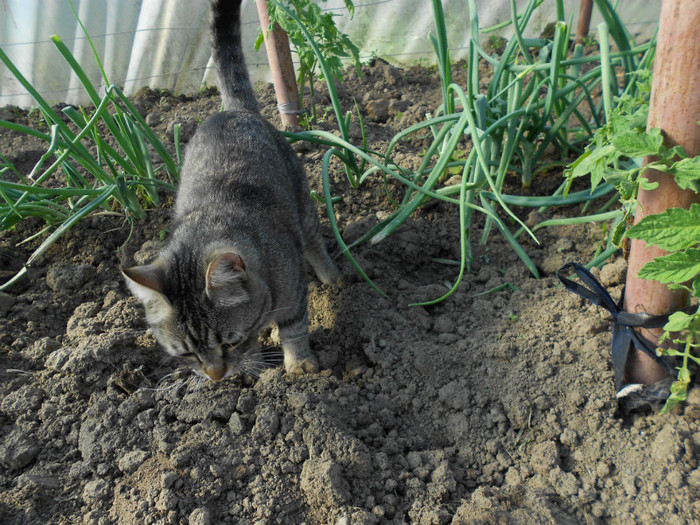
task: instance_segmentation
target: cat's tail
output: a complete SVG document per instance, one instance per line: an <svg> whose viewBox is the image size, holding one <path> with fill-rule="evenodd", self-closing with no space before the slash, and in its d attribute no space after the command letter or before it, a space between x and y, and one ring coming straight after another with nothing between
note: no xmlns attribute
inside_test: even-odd
<svg viewBox="0 0 700 525"><path fill-rule="evenodd" d="M217 68L217 76L225 110L244 109L254 111L258 111L257 101L248 74L242 50L241 35L240 9L242 0L213 0L211 4L211 23L212 47L214 62Z"/></svg>

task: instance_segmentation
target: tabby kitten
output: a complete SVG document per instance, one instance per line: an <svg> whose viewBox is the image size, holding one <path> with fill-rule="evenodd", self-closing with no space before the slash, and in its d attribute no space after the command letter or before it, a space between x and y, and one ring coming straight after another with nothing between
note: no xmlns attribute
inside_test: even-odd
<svg viewBox="0 0 700 525"><path fill-rule="evenodd" d="M170 354L188 360L194 369L216 381L259 360L260 352L257 341L260 330L273 323L277 324L284 353L285 370L293 372L316 371L318 364L308 345L307 283L303 258L308 260L320 280L328 284L336 282L341 275L326 251L302 166L284 137L260 115L242 54L240 28L240 0L214 0L211 5L212 46L225 111L214 115L201 125L187 147L174 209L171 241L152 264L122 269L129 288L144 304L148 323L159 341Z"/></svg>

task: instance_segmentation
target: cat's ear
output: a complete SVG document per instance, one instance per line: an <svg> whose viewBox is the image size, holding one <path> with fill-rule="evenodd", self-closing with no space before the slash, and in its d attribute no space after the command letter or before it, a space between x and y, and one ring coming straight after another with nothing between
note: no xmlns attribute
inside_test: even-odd
<svg viewBox="0 0 700 525"><path fill-rule="evenodd" d="M147 298L154 293L162 294L165 287L165 272L161 265L157 261L151 264L122 269L122 274L125 276L127 284L134 295L143 300Z"/></svg>
<svg viewBox="0 0 700 525"><path fill-rule="evenodd" d="M170 314L172 310L170 303L163 293L165 288L165 272L162 263L158 260L151 264L122 269L122 273L125 277L127 285L132 293L146 306L146 311L150 321L155 322L162 319Z"/></svg>
<svg viewBox="0 0 700 525"><path fill-rule="evenodd" d="M209 263L206 272L206 291L207 297L221 306L233 306L244 303L248 300L248 295L242 285L246 278L246 268L245 264L239 255L233 252L225 252L218 255Z"/></svg>

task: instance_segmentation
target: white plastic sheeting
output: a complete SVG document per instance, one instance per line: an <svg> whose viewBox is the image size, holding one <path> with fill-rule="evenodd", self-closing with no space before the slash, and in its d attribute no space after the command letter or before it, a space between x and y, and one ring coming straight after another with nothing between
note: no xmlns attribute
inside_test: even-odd
<svg viewBox="0 0 700 525"><path fill-rule="evenodd" d="M73 0L73 4L90 35L103 64L109 82L123 86L129 94L143 86L171 89L179 93L195 92L204 83L216 83L211 66L207 26L208 0ZM66 0L0 0L0 46L31 84L50 102L63 101L73 104L85 103L87 97L78 79L57 51L50 38L54 33L61 38L97 86L103 87L105 83L91 49ZM335 23L361 48L362 57L377 55L396 63L432 62L435 56L427 35L434 30L431 0L355 0L355 17L350 20L342 0L320 2L321 7L339 13ZM619 0L618 11L632 33L641 40L651 36L658 20L661 0ZM452 59L465 57L470 37L467 0L443 0ZM263 48L256 53L253 46L259 30L254 0L244 0L242 17L244 46L252 77L257 80L268 78L267 60ZM4 65L0 64L0 106L11 104L22 106L34 105L33 100ZM480 26L489 27L510 18L510 0L476 0ZM546 24L555 20L554 0L547 0L535 12L528 29L535 36ZM576 25L580 0L566 0L566 12ZM594 7L592 33L600 20ZM523 12L528 0L517 0L519 12ZM506 27L501 34L507 38L511 33Z"/></svg>

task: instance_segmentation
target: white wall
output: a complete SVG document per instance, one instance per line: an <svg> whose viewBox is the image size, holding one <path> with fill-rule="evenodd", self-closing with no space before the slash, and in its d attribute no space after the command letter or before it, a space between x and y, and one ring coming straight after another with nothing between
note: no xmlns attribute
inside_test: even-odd
<svg viewBox="0 0 700 525"><path fill-rule="evenodd" d="M125 87L128 94L145 85L188 93L196 91L203 82L215 83L210 60L207 26L208 0L72 0L103 62L109 81ZM105 85L91 49L66 0L0 0L0 47L34 86L50 102L84 103L86 98L81 85L49 39L56 33L74 54L96 85ZM336 18L336 23L361 49L362 56L367 57L373 53L396 63L412 63L433 60L434 56L427 34L434 31L431 0L355 0L355 17L351 21L345 10L343 0L320 1L322 9L331 9L343 15ZM632 33L641 40L649 38L658 20L661 0L620 0L618 11ZM452 59L464 57L470 36L467 0L443 0ZM244 0L242 17L244 45L252 77L257 80L269 78L264 47L257 54L252 46L260 29L254 0ZM4 66L0 63L0 106L11 104L22 106L34 105L32 99ZM487 27L510 18L510 0L476 0L480 26ZM548 23L555 20L554 0L546 0L535 13L529 28L535 35ZM572 17L575 29L580 0L565 0L567 17ZM528 4L527 0L516 0L520 12ZM600 20L594 7L593 31ZM503 35L509 37L510 31L504 30Z"/></svg>

